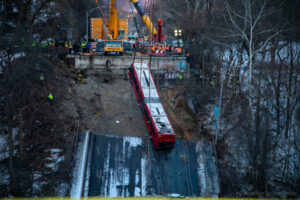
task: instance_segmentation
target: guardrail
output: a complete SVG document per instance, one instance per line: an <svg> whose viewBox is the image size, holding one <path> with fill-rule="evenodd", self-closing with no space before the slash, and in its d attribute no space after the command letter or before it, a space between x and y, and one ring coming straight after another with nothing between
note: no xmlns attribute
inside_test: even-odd
<svg viewBox="0 0 300 200"><path fill-rule="evenodd" d="M67 196L70 196L71 187L72 183L73 176L72 174L74 166L75 156L75 152L77 148L78 139L79 123L78 121L77 125L77 129L74 139L72 152L71 165L69 173L69 183L67 192Z"/></svg>

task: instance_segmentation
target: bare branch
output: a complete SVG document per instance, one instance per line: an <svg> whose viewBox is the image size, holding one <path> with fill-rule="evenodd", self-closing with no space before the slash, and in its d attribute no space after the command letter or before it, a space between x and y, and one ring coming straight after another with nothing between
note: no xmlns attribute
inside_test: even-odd
<svg viewBox="0 0 300 200"><path fill-rule="evenodd" d="M240 28L232 17L230 10L228 8L229 6L230 5L226 4L227 6L226 7L227 9L226 9L229 15L231 21L234 26L234 28L235 26L237 30L240 31L243 36L243 37L249 44L249 40L247 36L243 30L240 29L242 28Z"/></svg>
<svg viewBox="0 0 300 200"><path fill-rule="evenodd" d="M254 22L253 26L250 28L253 30L258 22L261 18L261 16L264 10L266 2L266 0L264 0L263 4L259 13L255 21Z"/></svg>
<svg viewBox="0 0 300 200"><path fill-rule="evenodd" d="M233 10L232 10L230 6L227 7L229 8L231 13L232 13L236 16L244 20L250 22L248 21L250 20L245 17L240 15Z"/></svg>
<svg viewBox="0 0 300 200"><path fill-rule="evenodd" d="M225 43L220 42L210 38L204 35L202 35L204 38L214 43L228 48L229 49L230 49L240 55L244 55L242 54L237 51L235 51L237 50L233 48L229 45Z"/></svg>
<svg viewBox="0 0 300 200"><path fill-rule="evenodd" d="M282 32L285 30L281 30L279 31L278 31L269 37L263 44L260 48L255 51L254 52L252 56L254 56L260 51L263 49L264 49L264 48L271 39L278 35L280 35L278 34Z"/></svg>
<svg viewBox="0 0 300 200"><path fill-rule="evenodd" d="M270 29L266 30L264 30L254 34L254 36L258 36L258 35L270 32L274 31Z"/></svg>

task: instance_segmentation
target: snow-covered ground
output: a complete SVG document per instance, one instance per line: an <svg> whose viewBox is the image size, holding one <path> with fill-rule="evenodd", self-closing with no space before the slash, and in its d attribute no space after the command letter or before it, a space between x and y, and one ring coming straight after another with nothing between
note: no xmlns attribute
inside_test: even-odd
<svg viewBox="0 0 300 200"><path fill-rule="evenodd" d="M72 198L80 198L82 195L83 187L85 180L84 182L85 168L87 163L88 150L89 136L89 132L86 132L82 137L78 137L78 142L75 157L75 161L72 174L72 183L71 187L70 196Z"/></svg>
<svg viewBox="0 0 300 200"><path fill-rule="evenodd" d="M42 191L43 186L50 182L44 180L45 173L50 174L57 172L59 165L64 159L62 149L55 148L51 149L47 149L44 151L50 155L45 159L46 161L44 166L49 169L47 172L36 171L32 171L32 178L33 178L31 195L38 194ZM9 147L8 142L7 127L1 127L0 130L0 182L0 186L8 186L10 182L10 177L8 171L8 167L5 161L9 156ZM18 139L18 131L17 127L12 129L14 144L14 156L19 156L18 147L19 142ZM66 188L66 183L62 183L56 187L56 192L57 190L57 195L61 196L65 196L67 187Z"/></svg>
<svg viewBox="0 0 300 200"><path fill-rule="evenodd" d="M8 136L8 135L4 133L8 131L7 127L0 127L0 178L0 186L3 185L9 185L10 179L10 177L8 171L8 166L1 161L3 161L9 158L9 148L8 141L9 143ZM17 128L13 128L12 132L14 141L14 146L18 145L18 141L16 139L17 133L18 135L18 130ZM17 150L15 148L14 153L14 157L17 153Z"/></svg>
<svg viewBox="0 0 300 200"><path fill-rule="evenodd" d="M45 175L47 174L51 174L57 172L59 165L64 159L64 157L62 149L57 148L53 148L51 149L47 149L43 151L50 154L49 155L46 159L45 157L46 163L43 165L50 170L48 172L34 171L33 172L33 177L32 190L34 194L38 194L38 193L42 192L42 187L50 183L49 180L44 180ZM58 196L65 196L67 191L67 184L65 183L61 183L56 187L57 195Z"/></svg>

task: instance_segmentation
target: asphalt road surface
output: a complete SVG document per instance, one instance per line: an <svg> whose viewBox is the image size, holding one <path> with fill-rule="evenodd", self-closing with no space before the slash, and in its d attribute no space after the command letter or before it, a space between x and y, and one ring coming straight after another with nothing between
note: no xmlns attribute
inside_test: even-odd
<svg viewBox="0 0 300 200"><path fill-rule="evenodd" d="M189 142L181 140L177 140L174 148L167 151L156 151L148 139L132 137L123 137L92 134L90 139L88 160L85 184L85 196L123 197L142 196L172 196L176 197L185 196L217 196L219 192L218 178L213 148L209 142Z"/></svg>

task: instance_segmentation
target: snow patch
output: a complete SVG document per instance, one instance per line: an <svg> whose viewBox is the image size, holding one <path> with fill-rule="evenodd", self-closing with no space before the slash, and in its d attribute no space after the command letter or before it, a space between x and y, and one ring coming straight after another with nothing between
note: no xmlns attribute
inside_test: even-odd
<svg viewBox="0 0 300 200"><path fill-rule="evenodd" d="M142 144L142 140L141 138L131 137L124 137L124 145L127 141L129 143L130 147L134 147L141 146Z"/></svg>
<svg viewBox="0 0 300 200"><path fill-rule="evenodd" d="M60 154L62 151L62 149L48 149L44 151L46 152L50 152L50 157L49 157L45 159L51 162L45 164L45 166L53 170L53 171L57 171L58 167L58 164L64 160L64 156L60 156Z"/></svg>
<svg viewBox="0 0 300 200"><path fill-rule="evenodd" d="M71 198L75 198L79 199L80 198L82 194L83 185L84 179L83 181L85 170L84 172L85 168L88 148L89 136L90 135L89 132L86 132L85 136L82 142L80 143L78 143L77 149L75 166L73 170L73 174L72 185L70 195Z"/></svg>
<svg viewBox="0 0 300 200"><path fill-rule="evenodd" d="M7 159L9 156L9 148L8 141L9 143L8 135L0 132L0 161ZM18 134L18 128L12 128L12 135L13 139L14 147L13 155L15 156L17 153L17 149L15 148L19 143L17 136ZM7 132L7 127L6 130Z"/></svg>
<svg viewBox="0 0 300 200"><path fill-rule="evenodd" d="M141 196L146 196L147 192L146 194L147 181L146 179L147 175L148 171L149 173L149 169L147 167L148 160L146 159L148 159L146 155L143 155L143 157L141 161L141 173L142 171L141 178Z"/></svg>
<svg viewBox="0 0 300 200"><path fill-rule="evenodd" d="M47 182L39 181L39 180L43 175L42 176L42 172L37 171L33 173L33 180L32 189L34 193L41 192L41 187Z"/></svg>

